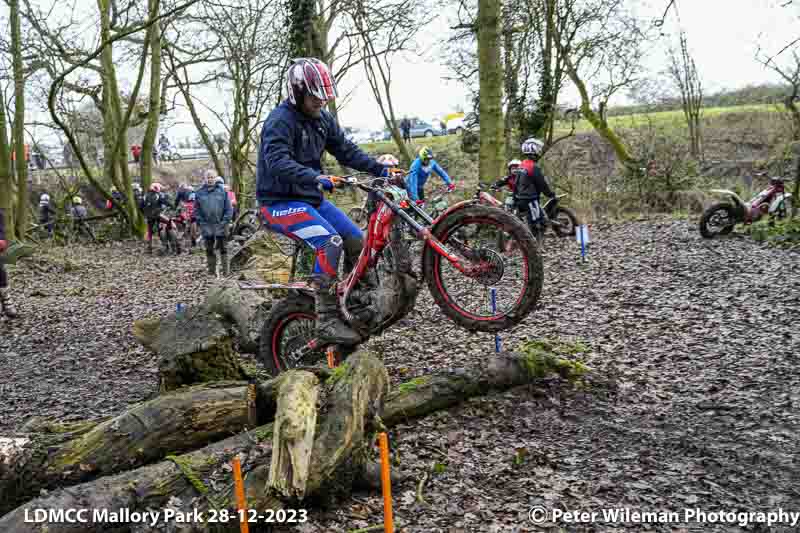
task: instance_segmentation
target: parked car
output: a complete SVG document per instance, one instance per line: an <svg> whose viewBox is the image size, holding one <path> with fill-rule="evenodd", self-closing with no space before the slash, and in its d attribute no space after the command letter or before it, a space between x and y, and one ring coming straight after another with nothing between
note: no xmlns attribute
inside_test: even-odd
<svg viewBox="0 0 800 533"><path fill-rule="evenodd" d="M413 120L410 135L412 138L421 137L430 137L444 135L444 133L439 126L435 126L427 122L419 120Z"/></svg>
<svg viewBox="0 0 800 533"><path fill-rule="evenodd" d="M369 132L365 130L361 130L351 129L349 133L346 133L346 137L353 142L357 144L369 143L375 140L374 136Z"/></svg>

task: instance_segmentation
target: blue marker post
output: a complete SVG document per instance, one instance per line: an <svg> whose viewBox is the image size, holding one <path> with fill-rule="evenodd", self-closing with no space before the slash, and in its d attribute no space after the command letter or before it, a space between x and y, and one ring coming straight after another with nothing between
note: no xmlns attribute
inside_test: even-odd
<svg viewBox="0 0 800 533"><path fill-rule="evenodd" d="M496 288L490 288L491 302L492 312L496 314ZM495 342L495 350L498 354L501 350L501 344L500 337L498 333L496 333L494 338Z"/></svg>
<svg viewBox="0 0 800 533"><path fill-rule="evenodd" d="M576 240L580 243L581 249L581 253L582 261L585 262L586 260L586 245L589 241L588 227L585 225L581 225L576 227Z"/></svg>
<svg viewBox="0 0 800 533"><path fill-rule="evenodd" d="M181 303L177 303L176 306L176 314L178 317L182 316L185 310L185 305Z"/></svg>

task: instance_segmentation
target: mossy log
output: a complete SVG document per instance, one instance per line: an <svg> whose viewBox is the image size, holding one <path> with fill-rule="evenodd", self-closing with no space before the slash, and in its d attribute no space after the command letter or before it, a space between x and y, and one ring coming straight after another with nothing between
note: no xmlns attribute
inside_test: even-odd
<svg viewBox="0 0 800 533"><path fill-rule="evenodd" d="M40 490L73 485L99 477L134 468L163 459L166 455L193 450L242 431L248 424L247 388L243 383L218 382L186 388L134 406L118 416L100 423L83 422L64 426L67 431L21 435L4 453L0 450L0 515L38 494ZM37 425L28 423L28 429L38 429ZM52 429L51 424L43 426L45 430Z"/></svg>
<svg viewBox="0 0 800 533"><path fill-rule="evenodd" d="M424 416L433 412L454 406L472 397L506 390L518 386L533 383L552 374L558 374L571 381L598 381L596 375L580 363L561 358L549 353L534 351L525 353L505 352L487 358L481 361L477 368L459 369L422 376L401 384L388 394L381 416L384 424L390 427L405 420Z"/></svg>
<svg viewBox="0 0 800 533"><path fill-rule="evenodd" d="M182 386L213 381L238 380L247 379L247 374L242 368L233 350L233 340L227 325L219 316L201 306L187 309L179 314L173 313L160 320L141 320L134 323L133 330L134 335L141 344L160 356L159 365L159 388L161 392L170 391Z"/></svg>
<svg viewBox="0 0 800 533"><path fill-rule="evenodd" d="M241 290L237 281L224 281L212 286L208 291L204 307L210 311L219 314L226 320L232 323L237 333L236 337L237 347L240 352L254 353L258 351L261 328L266 320L272 305L272 300L255 290Z"/></svg>
<svg viewBox="0 0 800 533"><path fill-rule="evenodd" d="M43 526L24 522L24 509L63 509L72 508L111 509L126 508L133 510L174 508L181 511L232 508L232 483L229 462L237 453L243 462L248 507L261 511L281 508L285 502L274 491L264 489L278 478L284 480L282 493L307 496L325 494L333 487L340 490L364 473L372 435L380 418L386 427L456 405L471 397L532 383L555 372L568 380L593 384L603 381L584 366L541 351L530 351L526 353L505 353L487 358L476 368L449 371L416 378L388 392L388 377L382 362L367 353L358 351L325 378L324 386L331 389L319 414L313 409L301 409L292 415L301 422L303 439L307 441L311 417L317 417L308 467L271 475L273 439L282 447L291 431L275 439L272 424L264 424L253 430L169 460L55 491L15 509L0 519L0 533L11 532L41 531ZM306 372L294 371L259 385L257 399L259 421L275 410L282 392L285 398L283 410L290 404L311 404L310 397L297 403L298 391L314 389L315 378ZM69 529L75 525L49 523L48 532L73 531L110 531L108 524L80 524L81 528ZM220 423L231 414L223 414L215 419ZM305 458L292 465L301 465Z"/></svg>
<svg viewBox="0 0 800 533"><path fill-rule="evenodd" d="M169 460L55 491L18 507L0 519L0 533L21 533L45 530L49 533L111 531L109 523L58 523L36 524L24 520L36 509L96 509L142 511L146 509L162 510L169 508L185 513L195 510L205 514L211 509L234 509L229 461L237 454L242 461L245 478L245 492L249 508L261 511L281 509L285 504L266 488L271 464L273 424L269 424ZM328 409L316 428L306 486L308 496L323 487L353 456L364 444L364 438L381 405L388 383L388 375L380 360L368 354L360 353L351 358L335 380L329 382L332 388L327 400ZM193 523L185 531L214 531L206 524ZM283 380L279 390L294 387L294 379ZM239 524L232 523L218 531L235 531ZM308 373L294 372L298 379L307 379ZM149 531L141 524L137 524L137 531Z"/></svg>

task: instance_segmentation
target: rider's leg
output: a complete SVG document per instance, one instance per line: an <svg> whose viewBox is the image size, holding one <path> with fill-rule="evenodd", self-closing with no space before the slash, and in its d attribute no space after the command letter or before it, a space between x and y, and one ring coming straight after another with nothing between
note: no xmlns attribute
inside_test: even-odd
<svg viewBox="0 0 800 533"><path fill-rule="evenodd" d="M355 266L363 248L363 232L345 213L336 206L324 199L317 211L334 229L341 236L343 241L344 263L345 270L349 273Z"/></svg>
<svg viewBox="0 0 800 533"><path fill-rule="evenodd" d="M7 276L3 263L0 263L0 310L9 319L18 317L17 312L10 299Z"/></svg>
<svg viewBox="0 0 800 533"><path fill-rule="evenodd" d="M154 235L157 231L158 221L154 219L147 220L147 232L146 236L147 246L147 253L152 254L153 250L152 242Z"/></svg>
<svg viewBox="0 0 800 533"><path fill-rule="evenodd" d="M338 301L335 289L339 261L343 246L342 238L330 223L315 209L309 203L294 201L276 202L269 206L262 206L260 212L268 228L297 240L302 240L315 251L316 258L313 270L312 283L315 289L315 305L317 317L316 333L320 344L331 344L354 345L361 341L361 336L341 319L338 312Z"/></svg>
<svg viewBox="0 0 800 533"><path fill-rule="evenodd" d="M206 250L207 266L209 275L214 276L216 275L216 270L217 262L216 253L214 247L215 243L215 239L213 235L209 235L204 233L204 242Z"/></svg>

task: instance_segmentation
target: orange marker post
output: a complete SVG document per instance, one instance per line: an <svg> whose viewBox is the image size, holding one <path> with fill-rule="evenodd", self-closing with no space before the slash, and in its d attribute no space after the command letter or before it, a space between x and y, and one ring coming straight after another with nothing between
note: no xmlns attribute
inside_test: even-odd
<svg viewBox="0 0 800 533"><path fill-rule="evenodd" d="M332 346L327 349L327 359L329 368L334 369L338 364L338 355L336 351Z"/></svg>
<svg viewBox="0 0 800 533"><path fill-rule="evenodd" d="M241 464L237 455L233 460L233 471L237 508L240 513L240 529L241 533L249 533L249 528L247 510L245 498L243 482L241 470Z"/></svg>
<svg viewBox="0 0 800 533"><path fill-rule="evenodd" d="M383 432L379 434L379 443L381 459L381 478L384 503L384 529L385 533L394 533L392 505L391 485L389 465L388 436Z"/></svg>

